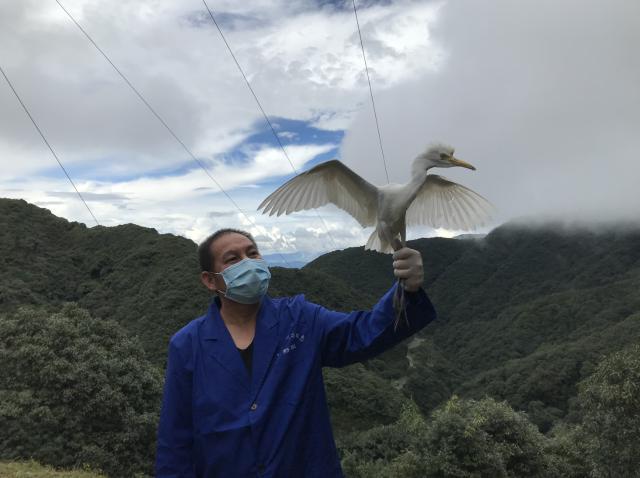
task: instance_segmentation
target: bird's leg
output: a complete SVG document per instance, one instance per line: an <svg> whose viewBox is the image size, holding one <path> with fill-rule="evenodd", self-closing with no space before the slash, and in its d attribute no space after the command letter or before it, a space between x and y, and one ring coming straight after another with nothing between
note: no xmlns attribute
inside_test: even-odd
<svg viewBox="0 0 640 478"><path fill-rule="evenodd" d="M396 331L402 317L404 317L405 323L409 326L408 318L406 312L406 299L403 279L399 278L398 281L398 285L394 294L393 301L393 305L396 316L394 323L394 332ZM395 237L392 241L392 246L395 252L396 251L404 247L404 240L402 241Z"/></svg>

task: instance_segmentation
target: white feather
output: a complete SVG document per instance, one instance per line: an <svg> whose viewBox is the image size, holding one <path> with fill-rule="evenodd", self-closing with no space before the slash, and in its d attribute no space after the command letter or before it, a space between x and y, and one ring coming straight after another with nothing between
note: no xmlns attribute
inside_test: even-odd
<svg viewBox="0 0 640 478"><path fill-rule="evenodd" d="M460 230L471 230L483 225L489 220L492 207L484 197L463 186L438 175L430 173L406 213L406 226L417 225L429 225L433 227ZM430 204L433 209L425 208L424 204ZM465 220L457 220L458 216L462 218L464 216Z"/></svg>
<svg viewBox="0 0 640 478"><path fill-rule="evenodd" d="M375 225L376 215L377 189L336 159L320 164L308 171L294 177L267 197L257 209L263 209L263 213L280 215L319 207L332 203L349 213L364 227Z"/></svg>

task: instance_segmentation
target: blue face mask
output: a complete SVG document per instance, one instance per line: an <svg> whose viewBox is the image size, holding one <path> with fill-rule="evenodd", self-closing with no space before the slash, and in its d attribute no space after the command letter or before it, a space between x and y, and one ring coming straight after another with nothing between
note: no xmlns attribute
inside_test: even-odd
<svg viewBox="0 0 640 478"><path fill-rule="evenodd" d="M233 301L244 304L256 304L266 294L271 276L270 272L264 260L257 259L246 258L228 267L221 272L216 274L222 275L226 285L226 291L219 291L224 293L225 297Z"/></svg>

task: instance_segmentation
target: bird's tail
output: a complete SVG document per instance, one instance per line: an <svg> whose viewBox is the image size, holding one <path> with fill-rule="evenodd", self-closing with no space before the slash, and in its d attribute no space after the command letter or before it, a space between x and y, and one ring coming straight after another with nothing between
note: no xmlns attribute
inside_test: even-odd
<svg viewBox="0 0 640 478"><path fill-rule="evenodd" d="M393 253L393 247L386 241L381 241L376 227L372 233L369 238L365 246L365 250L372 250L377 251L383 253Z"/></svg>

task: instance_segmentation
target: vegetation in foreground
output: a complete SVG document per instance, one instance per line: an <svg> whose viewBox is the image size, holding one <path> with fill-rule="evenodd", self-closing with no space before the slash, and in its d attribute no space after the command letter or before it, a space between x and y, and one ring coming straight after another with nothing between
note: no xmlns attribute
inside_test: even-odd
<svg viewBox="0 0 640 478"><path fill-rule="evenodd" d="M577 422L559 424L548 435L543 435L524 413L514 411L507 403L488 398L480 400L452 398L432 412L426 420L415 406L405 407L399 420L390 425L376 427L354 436L342 443L344 454L343 465L348 476L354 478L378 477L383 478L404 477L408 478L499 477L579 478L634 477L640 473L640 386L640 343L612 355L600 364L593 375L581 383L577 403Z"/></svg>
<svg viewBox="0 0 640 478"><path fill-rule="evenodd" d="M0 462L0 477L5 478L104 478L104 475L88 471L73 470L65 471L56 470L50 467L41 465L32 460L23 462Z"/></svg>
<svg viewBox="0 0 640 478"><path fill-rule="evenodd" d="M19 309L16 313L0 316L0 404L0 442L2 457L11 459L27 457L63 468L90 466L112 476L130 476L136 472L153 473L150 459L154 454L157 414L162 381L159 371L149 363L136 340L127 337L114 322L95 320L87 311L68 303L55 313L32 307Z"/></svg>

